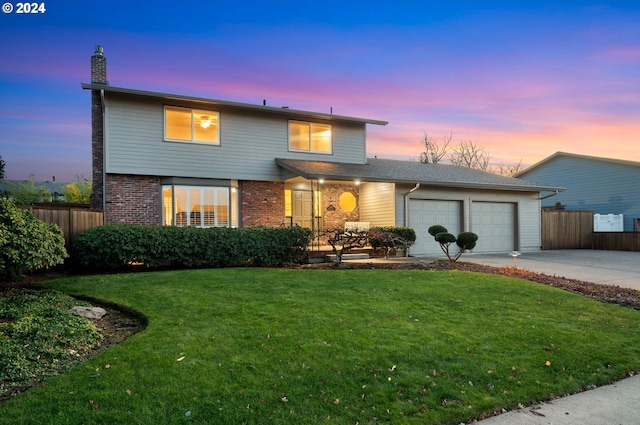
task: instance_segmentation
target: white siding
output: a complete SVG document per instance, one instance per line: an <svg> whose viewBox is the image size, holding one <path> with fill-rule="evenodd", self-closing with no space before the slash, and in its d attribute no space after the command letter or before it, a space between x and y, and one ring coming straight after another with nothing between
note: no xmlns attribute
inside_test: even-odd
<svg viewBox="0 0 640 425"><path fill-rule="evenodd" d="M365 124L331 122L333 137L333 153L329 155L288 152L288 117L283 115L269 115L214 107L206 107L201 104L179 104L174 106L210 109L220 113L220 126L221 142L219 146L213 145L163 141L164 103L154 100L144 100L111 93L107 99L105 164L106 172L111 173L250 180L281 180L281 172L274 159L278 157L311 160L363 163L365 156Z"/></svg>
<svg viewBox="0 0 640 425"><path fill-rule="evenodd" d="M394 201L394 188L396 186L392 183L362 183L359 190L360 206L360 221L366 221L371 223L371 226L395 226Z"/></svg>
<svg viewBox="0 0 640 425"><path fill-rule="evenodd" d="M471 218L472 214L472 206L474 202L501 203L508 203L513 205L515 222L513 236L515 249L522 251L532 251L539 250L541 245L540 224L541 216L539 194L535 192L521 192L490 190L472 190L437 188L427 188L423 187L408 195L410 201L418 199L426 200L457 201L461 204L462 224L461 231L474 231ZM412 187L402 186L396 189L396 207L397 215L396 225L401 226L405 225L404 216L404 206L398 204L403 204L403 195ZM421 223L415 224L418 228L413 227L417 234L422 231L426 232L429 226L435 224L447 224L439 223ZM415 220L409 217L409 223L419 223ZM481 243L479 239L478 243L479 247Z"/></svg>

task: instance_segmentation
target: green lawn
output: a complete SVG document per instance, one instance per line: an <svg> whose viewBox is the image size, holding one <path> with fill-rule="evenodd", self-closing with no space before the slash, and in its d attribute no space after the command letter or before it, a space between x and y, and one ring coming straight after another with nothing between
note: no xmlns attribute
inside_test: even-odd
<svg viewBox="0 0 640 425"><path fill-rule="evenodd" d="M498 410L566 394L622 377L640 367L640 311L604 304L543 285L501 276L448 271L269 269L248 268L183 271L77 277L51 282L49 286L74 295L88 296L131 307L149 317L148 329L65 374L51 379L0 406L0 424L278 424L357 423L458 424Z"/></svg>

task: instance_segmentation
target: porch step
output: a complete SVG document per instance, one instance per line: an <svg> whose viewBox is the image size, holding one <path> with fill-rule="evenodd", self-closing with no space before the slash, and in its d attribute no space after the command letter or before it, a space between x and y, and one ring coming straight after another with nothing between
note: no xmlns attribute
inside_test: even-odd
<svg viewBox="0 0 640 425"><path fill-rule="evenodd" d="M343 254L342 256L342 260L348 260L365 259L369 259L370 257L368 253L349 253L347 254ZM326 261L335 261L336 259L336 255L334 254L330 254L325 256Z"/></svg>

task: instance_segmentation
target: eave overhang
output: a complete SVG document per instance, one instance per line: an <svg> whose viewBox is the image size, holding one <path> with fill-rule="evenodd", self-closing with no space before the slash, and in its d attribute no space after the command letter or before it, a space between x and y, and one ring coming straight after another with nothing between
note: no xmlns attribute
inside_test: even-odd
<svg viewBox="0 0 640 425"><path fill-rule="evenodd" d="M217 105L225 108L259 112L285 115L291 117L297 117L309 120L319 120L348 122L386 126L389 122L385 121L340 115L315 112L292 109L285 107L278 107L243 103L191 96L180 95L110 86L105 84L93 83L89 84L85 83L81 83L82 89L89 90L98 90L110 93L115 93L133 96L152 98L160 100L167 103L176 102L181 102L198 103L204 106L214 107Z"/></svg>
<svg viewBox="0 0 640 425"><path fill-rule="evenodd" d="M511 177L506 177L482 171L456 166L444 164L427 164L411 161L402 161L373 158L368 159L367 163L361 164L344 163L276 158L276 164L293 175L302 177L308 180L321 180L376 182L385 182L401 184L414 184L419 183L424 186L488 190L486 189L513 191L538 192L558 192L566 190L561 187L549 186Z"/></svg>

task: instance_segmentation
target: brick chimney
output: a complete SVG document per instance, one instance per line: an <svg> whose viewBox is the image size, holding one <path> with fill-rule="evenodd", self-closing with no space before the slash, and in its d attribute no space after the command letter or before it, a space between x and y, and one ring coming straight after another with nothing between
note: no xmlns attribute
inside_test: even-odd
<svg viewBox="0 0 640 425"><path fill-rule="evenodd" d="M91 84L108 84L107 80L107 76L106 59L103 54L103 47L98 44L95 48L95 52L91 59Z"/></svg>
<svg viewBox="0 0 640 425"><path fill-rule="evenodd" d="M91 97L92 148L92 194L90 200L90 206L92 210L104 210L104 120L102 98L101 90L92 90ZM103 55L103 46L96 46L94 55L91 58L91 83L107 85L107 78L106 59Z"/></svg>

